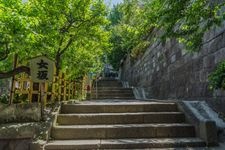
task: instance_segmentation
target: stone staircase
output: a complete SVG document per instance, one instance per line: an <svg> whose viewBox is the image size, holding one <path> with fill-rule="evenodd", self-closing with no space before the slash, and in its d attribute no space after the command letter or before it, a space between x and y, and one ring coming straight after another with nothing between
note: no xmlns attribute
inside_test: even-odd
<svg viewBox="0 0 225 150"><path fill-rule="evenodd" d="M165 148L184 147L205 147L205 142L196 137L194 126L185 122L185 117L183 113L179 111L176 103L169 103L149 102L134 100L101 100L99 101L88 101L76 104L63 104L59 113L56 118L54 125L53 125L51 134L52 140L45 146L45 150L81 150L85 149L89 150L106 149L128 149Z"/></svg>
<svg viewBox="0 0 225 150"><path fill-rule="evenodd" d="M99 80L96 82L94 82L93 87L91 93L91 99L135 99L132 89L133 88L124 88L123 89L122 84L119 80L108 78L104 78L100 80Z"/></svg>

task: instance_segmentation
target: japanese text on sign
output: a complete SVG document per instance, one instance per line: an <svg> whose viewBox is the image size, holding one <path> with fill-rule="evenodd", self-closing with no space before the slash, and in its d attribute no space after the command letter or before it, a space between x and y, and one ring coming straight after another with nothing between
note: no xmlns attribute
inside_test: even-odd
<svg viewBox="0 0 225 150"><path fill-rule="evenodd" d="M48 80L48 63L44 62L44 61L42 58L38 64L37 62L38 68L39 69L37 73L37 78L41 80Z"/></svg>
<svg viewBox="0 0 225 150"><path fill-rule="evenodd" d="M44 56L39 56L41 57L38 57L31 59L30 63L31 71L31 79L35 82L40 82L53 81L53 78L55 65L53 61Z"/></svg>

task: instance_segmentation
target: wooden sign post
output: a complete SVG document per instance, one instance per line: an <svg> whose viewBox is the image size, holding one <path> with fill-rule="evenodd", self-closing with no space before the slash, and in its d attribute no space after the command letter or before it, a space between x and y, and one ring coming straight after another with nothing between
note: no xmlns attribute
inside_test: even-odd
<svg viewBox="0 0 225 150"><path fill-rule="evenodd" d="M43 121L44 117L44 98L46 94L45 83L48 82L53 82L54 75L55 69L55 65L54 61L50 59L45 56L40 56L38 57L32 58L30 61L31 79L34 82L39 82L40 86L40 91L41 97L40 95L41 101L41 117Z"/></svg>

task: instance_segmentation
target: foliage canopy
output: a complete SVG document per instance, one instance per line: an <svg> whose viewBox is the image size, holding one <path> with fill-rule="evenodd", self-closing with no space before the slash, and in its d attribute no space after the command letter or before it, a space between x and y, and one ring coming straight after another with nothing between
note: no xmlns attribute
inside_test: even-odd
<svg viewBox="0 0 225 150"><path fill-rule="evenodd" d="M146 49L149 45L156 41L165 42L167 39L174 38L186 47L187 50L191 52L200 50L202 45L204 33L213 27L220 25L225 18L225 13L222 11L225 5L225 2L222 2L210 0L142 0L124 0L124 3L118 5L113 8L109 17L112 23L110 29L112 33L111 40L113 47L109 57L114 67L118 68L119 64L118 57L114 57L121 53L120 59L124 57L124 55L129 54L134 58L140 56Z"/></svg>
<svg viewBox="0 0 225 150"><path fill-rule="evenodd" d="M106 7L103 0L51 0L53 1L45 0L30 0L26 2L22 2L21 0L0 0L0 58L0 66L4 66L5 69L1 71L6 71L10 69L12 58L12 54L18 54L21 61L20 64L26 63L29 58L39 55L46 55L55 60L57 71L62 70L68 74L72 78L76 78L82 76L90 71L97 70L102 66L99 60L108 46L108 38L109 34L105 29L105 27L108 23L106 16L107 12Z"/></svg>
<svg viewBox="0 0 225 150"><path fill-rule="evenodd" d="M58 71L61 70L67 73L70 78L76 78L82 76L88 72L99 70L102 65L102 58L106 52L111 64L118 70L120 61L124 56L129 54L134 58L138 57L143 54L149 45L157 41L165 41L169 38L175 38L182 44L184 44L189 51L197 51L201 50L202 40L205 32L215 26L219 26L225 18L225 14L222 10L224 7L225 2L222 3L218 1L208 0L125 0L120 4L115 6L111 9L109 15L103 0L29 0L25 3L20 0L0 0L0 63L1 71L9 71L12 65L12 54L18 54L20 58L20 64L25 64L29 58L39 55L46 55L52 58L56 61L56 67Z"/></svg>

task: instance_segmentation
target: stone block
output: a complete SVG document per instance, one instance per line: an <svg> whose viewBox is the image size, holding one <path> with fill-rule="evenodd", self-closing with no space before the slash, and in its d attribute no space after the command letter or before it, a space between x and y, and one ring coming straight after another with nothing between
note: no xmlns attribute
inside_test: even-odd
<svg viewBox="0 0 225 150"><path fill-rule="evenodd" d="M200 138L201 138L206 142L207 146L213 146L218 145L217 133L217 129L216 125L214 121L206 120L200 122L199 130Z"/></svg>
<svg viewBox="0 0 225 150"><path fill-rule="evenodd" d="M203 58L200 58L193 60L192 64L193 62L193 72L195 72L199 71L203 69Z"/></svg>
<svg viewBox="0 0 225 150"><path fill-rule="evenodd" d="M211 73L207 70L202 70L199 72L200 78L200 80L198 81L203 82L208 82L209 73Z"/></svg>
<svg viewBox="0 0 225 150"><path fill-rule="evenodd" d="M43 150L42 145L39 143L30 143L29 148L29 150Z"/></svg>
<svg viewBox="0 0 225 150"><path fill-rule="evenodd" d="M80 139L100 139L105 138L105 130L101 129L103 128L85 127L77 127L73 126L75 127L69 127L65 128L59 127L53 127L52 130L52 134L51 136L56 140L63 140Z"/></svg>
<svg viewBox="0 0 225 150"><path fill-rule="evenodd" d="M15 140L0 140L0 149L3 150L30 150L29 148L29 144L31 141L27 139L17 140L13 139Z"/></svg>
<svg viewBox="0 0 225 150"><path fill-rule="evenodd" d="M213 93L214 96L217 97L225 97L225 91L220 89L216 90L214 90Z"/></svg>
<svg viewBox="0 0 225 150"><path fill-rule="evenodd" d="M154 137L156 136L154 130L154 128L148 127L134 127L136 126L128 127L123 127L123 125L121 125L121 127L114 128L110 128L106 129L106 137L104 137L109 139L112 138L128 138L143 137L141 138L146 137Z"/></svg>
<svg viewBox="0 0 225 150"><path fill-rule="evenodd" d="M214 39L210 42L209 49L208 53L211 53L215 52L219 49L223 47L223 43L222 39L223 41L223 37L221 34L220 36L215 39Z"/></svg>
<svg viewBox="0 0 225 150"><path fill-rule="evenodd" d="M195 130L193 126L188 126L190 125L184 126L186 125L178 126L166 126L165 124L165 127L159 127L155 128L156 132L156 136L159 137L191 137L195 136Z"/></svg>
<svg viewBox="0 0 225 150"><path fill-rule="evenodd" d="M40 114L40 109L39 105L34 103L35 104L13 104L9 106L9 105L0 104L0 124L3 123L23 122L30 122L39 121L41 117Z"/></svg>
<svg viewBox="0 0 225 150"><path fill-rule="evenodd" d="M38 132L39 125L34 123L23 123L19 124L16 124L18 125L12 124L5 124L1 125L0 130L0 139L20 139L33 138L35 133Z"/></svg>
<svg viewBox="0 0 225 150"><path fill-rule="evenodd" d="M215 53L215 63L217 64L224 60L225 60L225 48L220 49L218 52Z"/></svg>
<svg viewBox="0 0 225 150"><path fill-rule="evenodd" d="M176 55L174 54L171 58L171 63L174 63L176 60Z"/></svg>
<svg viewBox="0 0 225 150"><path fill-rule="evenodd" d="M215 56L214 55L210 55L203 58L203 66L205 69L210 68L216 67L215 66Z"/></svg>
<svg viewBox="0 0 225 150"><path fill-rule="evenodd" d="M201 53L202 56L208 55L209 47L210 44L209 43L205 43L202 47L199 53Z"/></svg>

